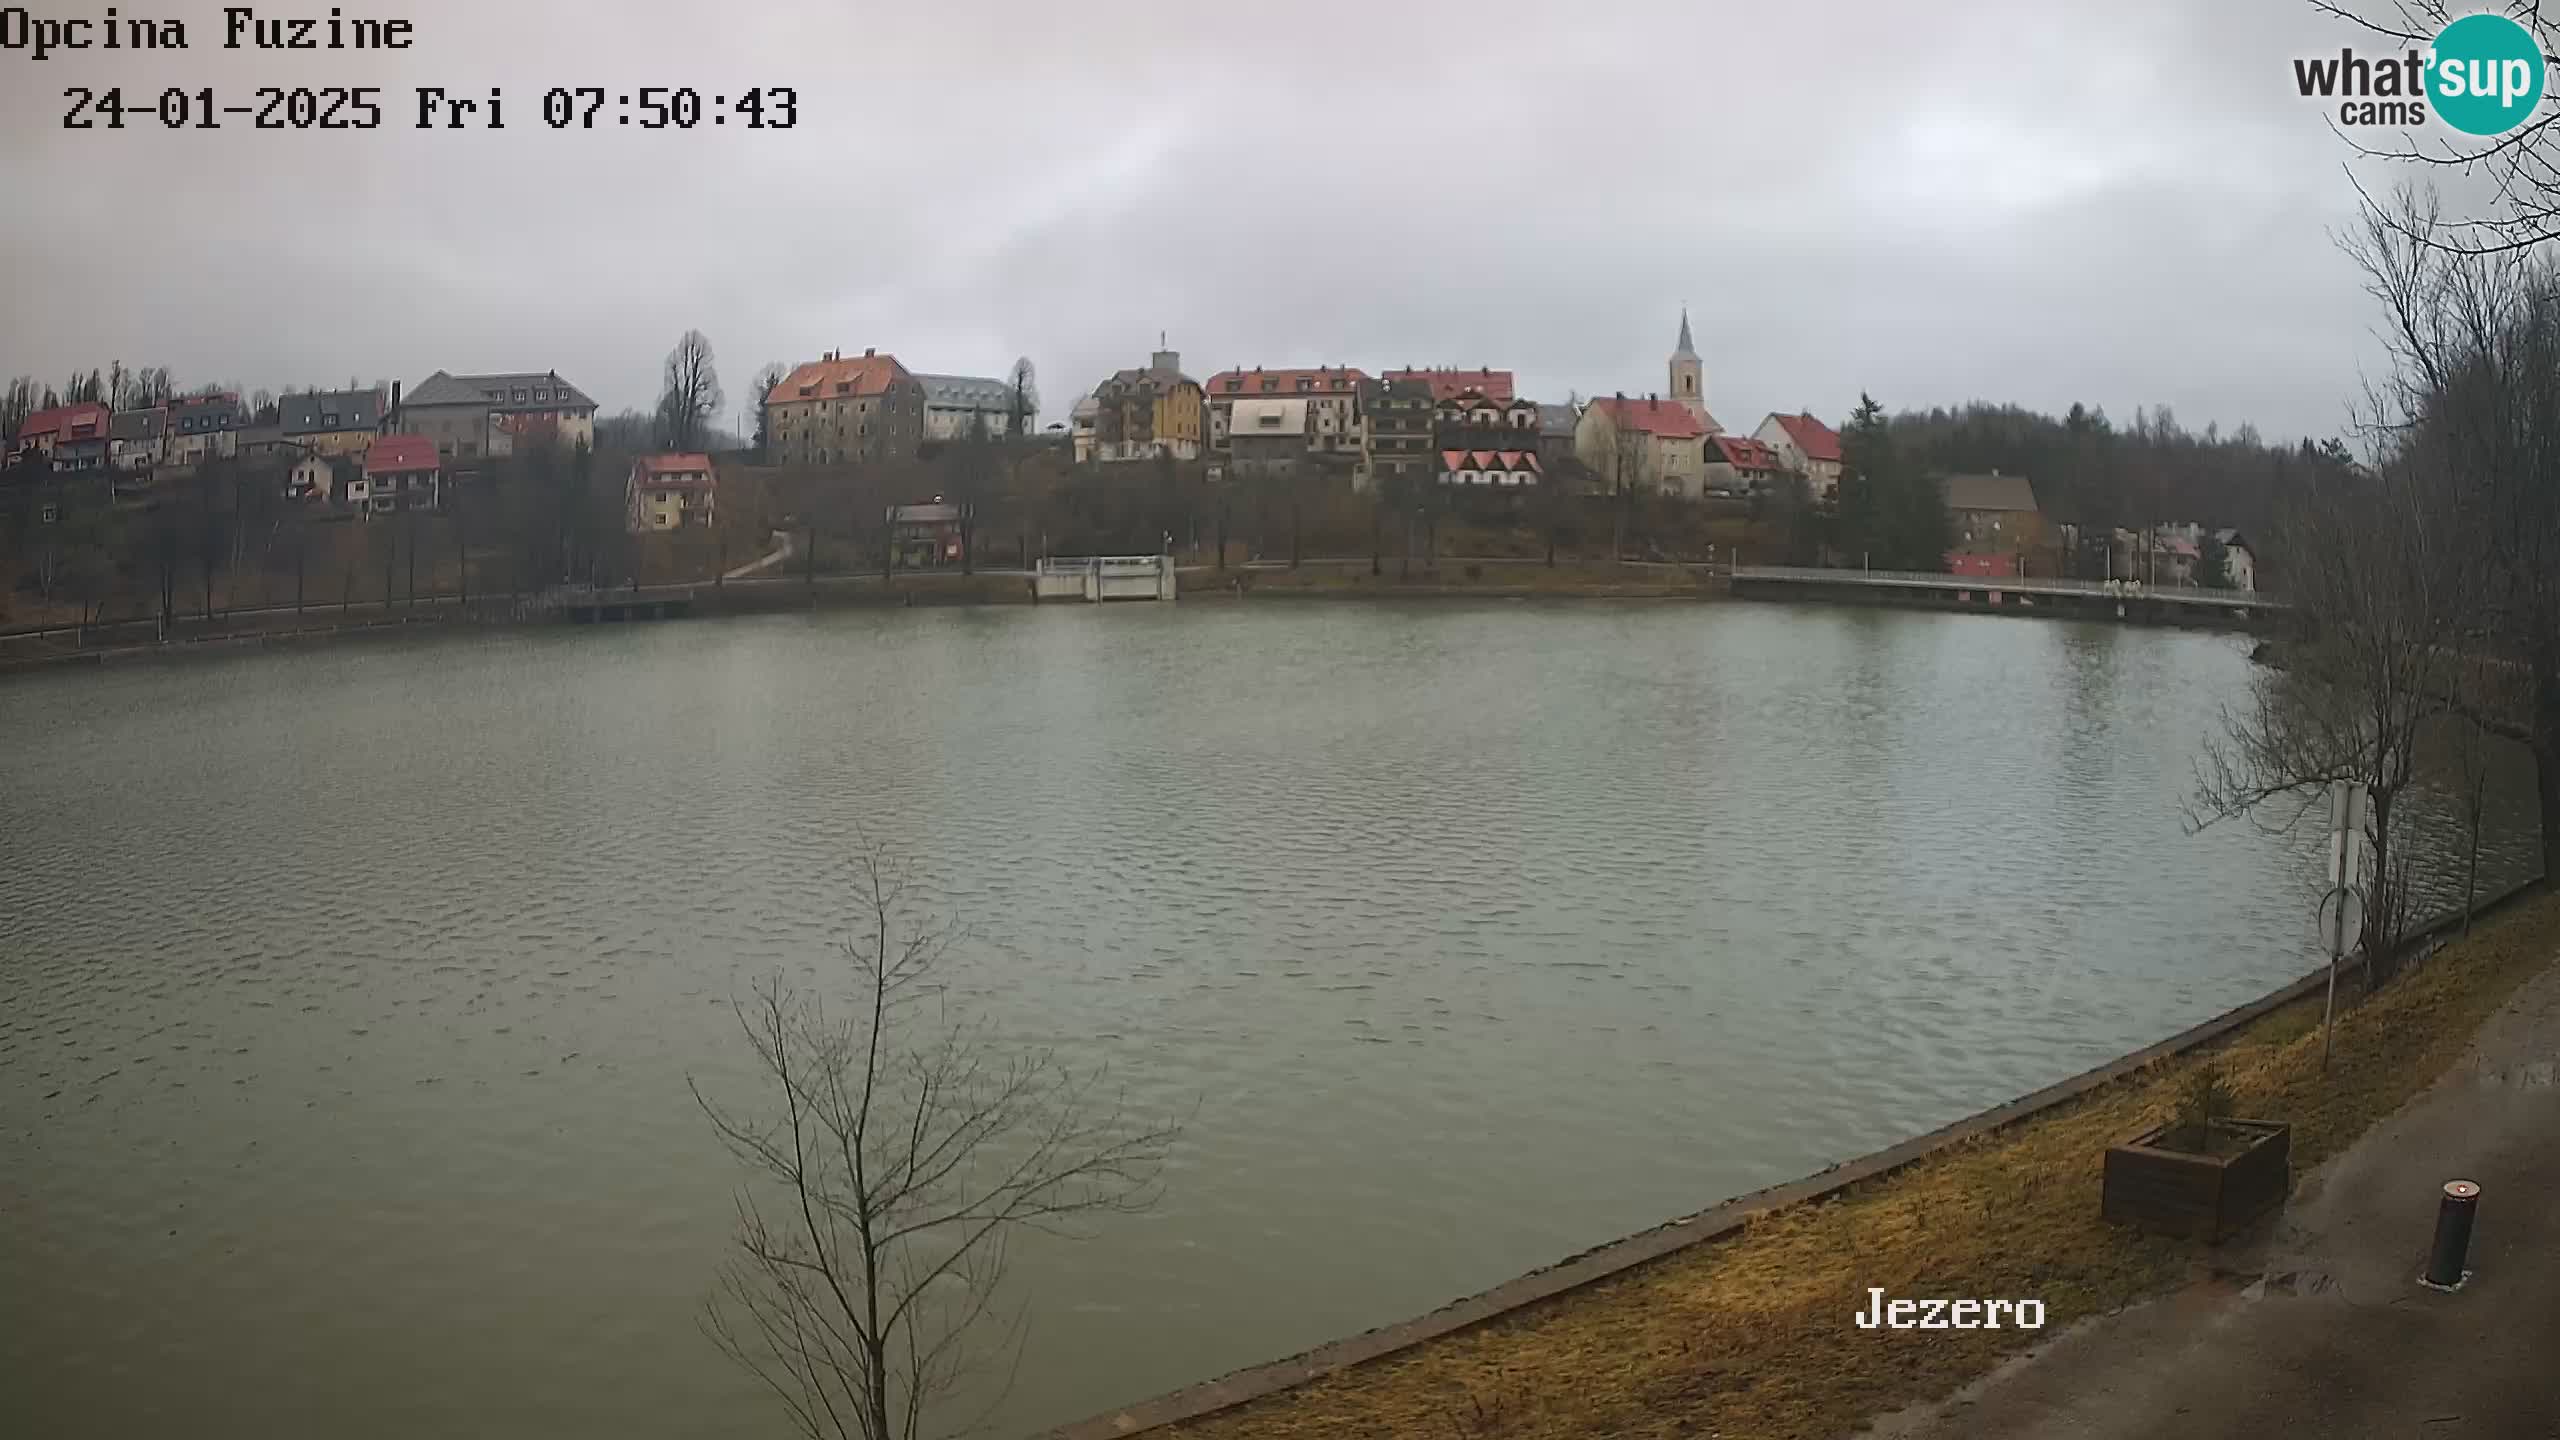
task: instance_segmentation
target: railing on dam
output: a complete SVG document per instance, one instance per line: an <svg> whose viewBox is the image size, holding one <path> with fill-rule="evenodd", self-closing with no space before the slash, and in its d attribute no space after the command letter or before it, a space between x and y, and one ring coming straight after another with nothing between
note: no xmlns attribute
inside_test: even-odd
<svg viewBox="0 0 2560 1440"><path fill-rule="evenodd" d="M1039 561L1034 576L1035 599L1077 599L1093 601L1128 599L1174 599L1176 594L1176 569L1169 555L1045 558Z"/></svg>
<svg viewBox="0 0 2560 1440"><path fill-rule="evenodd" d="M1771 582L1963 591L1992 591L2020 595L2066 595L2252 610L2284 607L2284 600L2263 592L2192 586L2149 586L2137 581L1956 575L1934 572L1838 569L1786 566L1735 566L1730 573L1734 583Z"/></svg>

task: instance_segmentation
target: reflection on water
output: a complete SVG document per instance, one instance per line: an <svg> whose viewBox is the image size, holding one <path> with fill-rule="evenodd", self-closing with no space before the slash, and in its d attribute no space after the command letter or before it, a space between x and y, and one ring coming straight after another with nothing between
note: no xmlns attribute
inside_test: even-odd
<svg viewBox="0 0 2560 1440"><path fill-rule="evenodd" d="M727 997L775 965L822 977L846 909L841 863L857 826L901 845L973 928L961 982L1006 1037L1108 1065L1139 1109L1197 1110L1155 1213L1016 1256L1030 1339L1000 1425L1051 1422L1418 1311L1607 1238L1897 1140L2147 1043L2307 969L2313 837L2180 829L2195 746L2246 682L2241 642L2175 632L1839 609L1518 604L907 611L521 634L42 677L0 689L0 1295L0 1434L768 1436L779 1415L697 1332L737 1182L684 1089L743 1079ZM2530 787L2505 755L2489 828L2492 877L2531 866Z"/></svg>

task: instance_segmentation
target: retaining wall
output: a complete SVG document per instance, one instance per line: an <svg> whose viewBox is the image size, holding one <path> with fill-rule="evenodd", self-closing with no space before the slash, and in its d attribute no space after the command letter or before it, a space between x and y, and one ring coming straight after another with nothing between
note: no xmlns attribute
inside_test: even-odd
<svg viewBox="0 0 2560 1440"><path fill-rule="evenodd" d="M2273 1011L2321 992L2329 974L2325 968L2162 1041L1997 1107L1802 1179L1750 1192L1705 1211L1595 1248L1418 1317L1336 1341L1293 1357L1262 1364L1043 1432L1039 1440L1113 1440L1204 1417L1425 1343L1689 1248L1733 1236L1752 1218L1787 1206L1816 1203L1902 1170L1927 1158L2062 1106L2164 1060L2206 1048ZM2403 943L2407 950L2427 950L2463 922L2458 911L2417 926ZM2474 917L2506 905L2541 885L2538 878L2513 885L2480 900Z"/></svg>

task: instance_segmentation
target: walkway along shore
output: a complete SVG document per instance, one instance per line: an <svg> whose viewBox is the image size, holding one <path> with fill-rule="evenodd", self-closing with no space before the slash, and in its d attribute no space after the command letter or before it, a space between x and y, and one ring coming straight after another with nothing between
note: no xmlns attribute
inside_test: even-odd
<svg viewBox="0 0 2560 1440"><path fill-rule="evenodd" d="M2459 915L2419 928L2408 944L2425 961L2340 1018L2337 1065L2318 1073L2318 1001L2325 970L2109 1064L1893 1147L1620 1240L1416 1318L1052 1429L1045 1440L1099 1440L1153 1431L1218 1437L1687 1435L1826 1436L1847 1433L1874 1416L1944 1394L2067 1324L2178 1286L2210 1255L2181 1244L2118 1230L2097 1219L2103 1148L2167 1117L2187 1056L2219 1051L2233 1064L2243 1113L2291 1122L2298 1167L2336 1152L2450 1065L2480 1020L2560 951L2560 901L2528 882L2484 899L2473 937L2445 945ZM2052 1318L2046 1331L1907 1332L1882 1340L1851 1323L1870 1285L1896 1296L2039 1298ZM2431 1210L2410 1217L2421 1246Z"/></svg>
<svg viewBox="0 0 2560 1440"><path fill-rule="evenodd" d="M1875 1432L1883 1440L2141 1440L2168 1434L2195 1440L2259 1440L2263 1437L2517 1437L2560 1435L2560 1211L2549 1202L2560 1190L2560 965L2543 969L2482 1027L2466 1054L2427 1091L2304 1178L2279 1220L2220 1260L2221 1274L2160 1300L2086 1321L1947 1400L1888 1418ZM2455 1178L2481 1186L2481 1207L2465 1264L2473 1276L2455 1295L2421 1287L2440 1186Z"/></svg>

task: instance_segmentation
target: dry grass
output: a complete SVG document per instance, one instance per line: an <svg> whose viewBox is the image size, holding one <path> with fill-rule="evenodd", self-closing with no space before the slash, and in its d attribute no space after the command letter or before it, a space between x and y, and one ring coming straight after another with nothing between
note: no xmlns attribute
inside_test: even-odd
<svg viewBox="0 0 2560 1440"><path fill-rule="evenodd" d="M2136 1236L2097 1219L2103 1148L2167 1117L2192 1057L2164 1064L2052 1113L1826 1203L1772 1214L1729 1241L1702 1246L1499 1320L1179 1429L1187 1435L1237 1440L1358 1436L1543 1437L1636 1436L1822 1437L1850 1434L1872 1415L1951 1392L2036 1336L2020 1331L1864 1332L1851 1323L1870 1285L1893 1297L2040 1297L2048 1307L2048 1330L2179 1284L2207 1270L2211 1250ZM2268 1015L2221 1050L2243 1115L2290 1121L2298 1168L2335 1153L2454 1064L2484 1019L2560 949L2560 896L2522 902L2339 1019L2336 1059L2323 1077L2317 999Z"/></svg>

